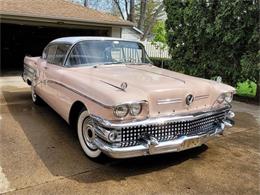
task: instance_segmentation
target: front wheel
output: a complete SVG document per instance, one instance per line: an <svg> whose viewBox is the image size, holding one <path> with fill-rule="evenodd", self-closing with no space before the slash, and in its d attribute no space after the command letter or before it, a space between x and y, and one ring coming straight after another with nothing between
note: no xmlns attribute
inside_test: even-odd
<svg viewBox="0 0 260 195"><path fill-rule="evenodd" d="M77 127L77 131L80 144L82 148L88 157L95 159L101 156L101 152L93 142L95 138L95 133L92 120L89 115L88 111L85 109L83 109L80 113L78 118Z"/></svg>

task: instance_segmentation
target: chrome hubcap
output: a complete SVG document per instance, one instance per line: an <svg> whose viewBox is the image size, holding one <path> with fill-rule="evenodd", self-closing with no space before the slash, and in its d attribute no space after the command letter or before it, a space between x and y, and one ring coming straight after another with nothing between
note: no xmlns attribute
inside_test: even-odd
<svg viewBox="0 0 260 195"><path fill-rule="evenodd" d="M82 130L83 137L86 144L89 148L93 150L97 150L97 148L93 142L95 138L95 133L92 125L89 124L90 121L87 119L85 119L83 123Z"/></svg>

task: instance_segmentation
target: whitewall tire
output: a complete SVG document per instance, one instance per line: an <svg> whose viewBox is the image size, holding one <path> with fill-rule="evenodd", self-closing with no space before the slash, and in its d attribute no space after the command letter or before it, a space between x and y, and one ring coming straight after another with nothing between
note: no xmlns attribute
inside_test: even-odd
<svg viewBox="0 0 260 195"><path fill-rule="evenodd" d="M93 158L98 158L101 154L101 152L96 146L93 142L93 141L95 138L95 130L94 132L92 121L87 110L85 109L83 109L80 113L78 118L77 125L77 132L80 144L82 148L88 157Z"/></svg>

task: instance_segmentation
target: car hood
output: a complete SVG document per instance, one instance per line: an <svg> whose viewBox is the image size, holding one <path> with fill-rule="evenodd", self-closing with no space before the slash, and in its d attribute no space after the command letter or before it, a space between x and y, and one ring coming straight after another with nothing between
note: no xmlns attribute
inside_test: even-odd
<svg viewBox="0 0 260 195"><path fill-rule="evenodd" d="M214 81L198 78L167 70L150 65L103 65L105 66L74 68L73 72L83 79L95 81L95 83L102 83L102 89L107 91L109 96L117 96L118 101L121 103L140 100L147 100L149 103L149 108L153 114L171 114L176 111L183 111L187 109L199 109L207 107L210 107L221 93L234 90L233 88L227 85L218 83ZM194 98L194 104L187 106L186 101L186 97L191 94ZM127 87L124 91L120 89L123 82L127 83Z"/></svg>

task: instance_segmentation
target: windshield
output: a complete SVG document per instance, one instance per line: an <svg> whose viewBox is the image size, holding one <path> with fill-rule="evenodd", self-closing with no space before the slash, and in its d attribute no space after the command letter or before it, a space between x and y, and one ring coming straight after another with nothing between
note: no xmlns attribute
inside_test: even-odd
<svg viewBox="0 0 260 195"><path fill-rule="evenodd" d="M84 66L95 65L102 64L100 65L117 64L125 63L128 64L136 64L151 63L143 47L140 43L127 41L109 40L88 40L86 41L82 41L76 44L72 49L67 60L66 65L71 66Z"/></svg>

